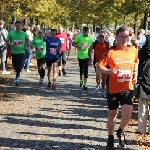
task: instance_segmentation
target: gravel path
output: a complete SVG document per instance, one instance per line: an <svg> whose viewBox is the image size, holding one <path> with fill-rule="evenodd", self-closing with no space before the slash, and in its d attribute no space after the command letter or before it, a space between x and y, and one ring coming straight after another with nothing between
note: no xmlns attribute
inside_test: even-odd
<svg viewBox="0 0 150 150"><path fill-rule="evenodd" d="M13 83L3 86L8 92L5 97L5 100L0 102L1 103L0 108L0 150L61 150L104 150L106 145L107 139L107 130L106 128L107 114L108 116L106 99L101 98L99 93L94 94L93 91L95 83L95 75L93 67L89 67L89 77L88 84L89 88L87 91L83 91L79 86L79 69L77 60L73 54L70 58L67 63L67 70L66 68L67 75L64 77L58 77L57 84L58 89L54 91L54 90L47 88L47 78L45 78L45 84L41 85L38 84L39 77L38 76L37 71L33 71L30 73L23 72L22 75L21 83L19 87L15 87ZM136 135L131 133L135 133L133 126L129 125L127 129L127 138L130 144L128 147L129 150L138 150L135 140L136 140ZM116 131L118 128L120 119L118 118L115 129ZM115 145L117 148L118 142L116 135L115 136ZM9 75L9 77L14 77L14 75Z"/></svg>

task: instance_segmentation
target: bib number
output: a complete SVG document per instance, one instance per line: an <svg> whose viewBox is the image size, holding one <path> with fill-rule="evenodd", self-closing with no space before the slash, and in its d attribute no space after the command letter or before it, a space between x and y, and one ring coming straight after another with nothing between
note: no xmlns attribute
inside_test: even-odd
<svg viewBox="0 0 150 150"><path fill-rule="evenodd" d="M130 82L131 80L131 70L120 70L118 75L117 73L117 81L120 82Z"/></svg>
<svg viewBox="0 0 150 150"><path fill-rule="evenodd" d="M61 43L64 43L64 38L60 38Z"/></svg>
<svg viewBox="0 0 150 150"><path fill-rule="evenodd" d="M41 47L37 47L37 51L43 51L44 49L42 46Z"/></svg>
<svg viewBox="0 0 150 150"><path fill-rule="evenodd" d="M50 48L50 54L56 55L56 53L57 53L55 48Z"/></svg>
<svg viewBox="0 0 150 150"><path fill-rule="evenodd" d="M82 49L87 48L88 48L88 43L82 43Z"/></svg>
<svg viewBox="0 0 150 150"><path fill-rule="evenodd" d="M15 46L21 46L22 44L22 40L15 40L14 43Z"/></svg>

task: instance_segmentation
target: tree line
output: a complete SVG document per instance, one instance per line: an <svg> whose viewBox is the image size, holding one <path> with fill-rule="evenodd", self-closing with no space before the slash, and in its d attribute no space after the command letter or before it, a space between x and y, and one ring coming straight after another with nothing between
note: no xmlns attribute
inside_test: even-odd
<svg viewBox="0 0 150 150"><path fill-rule="evenodd" d="M150 9L150 0L93 0L49 0L11 0L1 0L0 9L0 16L6 23L10 23L14 19L24 20L29 24L41 24L45 26L51 25L56 26L59 24L70 27L75 26L79 26L84 23L87 24L102 25L106 27L110 24L122 24L130 26L134 26L134 28L142 27L143 28L148 28L148 16Z"/></svg>

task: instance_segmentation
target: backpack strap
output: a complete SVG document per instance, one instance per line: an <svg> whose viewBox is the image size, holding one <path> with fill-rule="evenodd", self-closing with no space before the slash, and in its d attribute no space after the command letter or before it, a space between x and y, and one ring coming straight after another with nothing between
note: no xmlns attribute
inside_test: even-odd
<svg viewBox="0 0 150 150"><path fill-rule="evenodd" d="M109 42L105 41L104 43L105 43L107 50L111 47L109 47Z"/></svg>
<svg viewBox="0 0 150 150"><path fill-rule="evenodd" d="M93 41L93 48L95 52L96 44L98 43L97 39L94 43Z"/></svg>

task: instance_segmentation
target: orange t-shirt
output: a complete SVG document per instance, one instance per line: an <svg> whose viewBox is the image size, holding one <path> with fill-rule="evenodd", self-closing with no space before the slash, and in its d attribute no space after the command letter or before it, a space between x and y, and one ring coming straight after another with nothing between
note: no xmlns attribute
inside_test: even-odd
<svg viewBox="0 0 150 150"><path fill-rule="evenodd" d="M130 47L125 50L110 50L104 59L98 63L98 66L104 66L108 65L110 68L111 69L115 68L119 68L119 72L116 74L110 74L109 77L109 91L111 94L116 93L123 92L121 91L128 90L133 90L133 86L132 82L133 74L134 64L137 63L138 63L138 53L137 49L133 47Z"/></svg>
<svg viewBox="0 0 150 150"><path fill-rule="evenodd" d="M97 43L95 49L95 53L96 61L99 62L105 51L106 53L107 49L107 48L105 43Z"/></svg>

